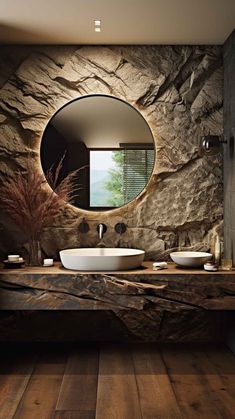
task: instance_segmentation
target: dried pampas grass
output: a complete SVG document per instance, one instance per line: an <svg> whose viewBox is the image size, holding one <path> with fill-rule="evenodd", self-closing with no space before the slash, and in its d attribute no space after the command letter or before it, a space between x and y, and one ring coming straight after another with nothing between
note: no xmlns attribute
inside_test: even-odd
<svg viewBox="0 0 235 419"><path fill-rule="evenodd" d="M58 181L64 158L62 158L58 165L54 170L50 169L47 174L45 179L44 175L35 170L34 161L29 158L27 164L26 171L18 171L14 178L2 178L0 190L2 207L20 230L31 240L39 239L41 233L44 228L49 226L64 207L65 203L72 203L75 195L78 189L75 183L77 180L77 171L72 172L58 184ZM48 188L47 181L52 189Z"/></svg>

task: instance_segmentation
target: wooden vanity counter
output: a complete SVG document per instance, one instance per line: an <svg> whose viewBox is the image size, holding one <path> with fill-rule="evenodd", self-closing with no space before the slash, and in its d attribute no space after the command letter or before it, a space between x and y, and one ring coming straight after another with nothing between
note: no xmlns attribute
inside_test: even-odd
<svg viewBox="0 0 235 419"><path fill-rule="evenodd" d="M18 270L0 269L0 311L47 311L92 312L98 316L101 311L107 315L112 324L118 321L127 334L144 341L161 340L181 340L191 336L190 340L205 340L208 333L212 334L211 326L216 324L216 330L212 333L218 333L218 323L223 317L223 313L235 310L235 269L228 271L207 272L199 269L181 269L170 263L167 269L156 271L152 270L152 262L145 262L142 268L130 271L108 272L81 272L64 269L59 262L52 267L26 267Z"/></svg>
<svg viewBox="0 0 235 419"><path fill-rule="evenodd" d="M66 269L58 262L52 267L27 267L20 269L0 269L0 309L8 310L29 309L50 309L54 310L61 309L75 310L130 309L142 310L149 304L154 304L176 310L181 306L187 309L203 308L209 310L235 310L235 269L228 271L207 272L201 269L185 269L176 267L174 263L169 263L167 269L156 271L152 269L152 262L145 262L141 268L135 270L112 272L81 272Z"/></svg>
<svg viewBox="0 0 235 419"><path fill-rule="evenodd" d="M215 272L210 272L203 269L195 269L182 268L178 267L172 262L168 263L167 269L157 270L157 271L152 269L153 262L149 261L145 261L140 268L134 270L118 271L90 271L92 272L84 271L77 271L65 269L60 262L55 262L53 267L31 267L27 266L21 269L3 269L3 267L0 268L0 275L5 274L34 274L39 273L44 275L47 274L67 274L71 275L84 274L89 274L94 275L99 274L126 275L149 275L147 274L156 275L175 275L173 274L182 275L210 275L217 276L226 275L231 275L235 277L235 268L232 268L232 270L228 271L219 270Z"/></svg>

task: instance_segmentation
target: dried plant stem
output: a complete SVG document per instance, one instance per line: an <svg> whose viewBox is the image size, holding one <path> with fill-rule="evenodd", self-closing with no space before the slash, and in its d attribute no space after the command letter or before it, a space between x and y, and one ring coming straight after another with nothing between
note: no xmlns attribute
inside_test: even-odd
<svg viewBox="0 0 235 419"><path fill-rule="evenodd" d="M66 201L71 204L78 188L74 185L77 180L77 171L72 172L58 184L58 181L63 161L63 157L55 169L53 176L53 171L49 170L45 179L44 175L36 171L33 160L28 158L26 172L17 172L14 178L1 179L2 186L0 188L2 206L14 223L31 242L39 241L42 232L44 228L49 226L64 207ZM52 189L48 188L47 180Z"/></svg>

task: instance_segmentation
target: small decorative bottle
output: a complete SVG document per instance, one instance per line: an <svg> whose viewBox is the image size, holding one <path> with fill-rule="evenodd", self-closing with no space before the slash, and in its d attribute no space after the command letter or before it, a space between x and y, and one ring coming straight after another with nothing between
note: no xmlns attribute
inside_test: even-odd
<svg viewBox="0 0 235 419"><path fill-rule="evenodd" d="M219 236L217 233L215 240L214 249L214 261L217 266L219 266L221 257L221 248Z"/></svg>

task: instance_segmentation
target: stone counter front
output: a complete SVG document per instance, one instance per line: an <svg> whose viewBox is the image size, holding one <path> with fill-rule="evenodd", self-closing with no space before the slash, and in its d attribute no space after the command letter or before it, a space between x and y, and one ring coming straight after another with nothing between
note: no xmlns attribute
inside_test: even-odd
<svg viewBox="0 0 235 419"><path fill-rule="evenodd" d="M0 307L1 311L0 332L6 336L7 319L12 319L16 331L16 324L19 319L19 310L24 319L41 316L34 311L42 311L41 317L47 318L46 324L50 324L49 318L61 317L61 312L66 313L63 319L68 318L68 325L60 336L68 333L68 341L75 335L78 339L81 326L79 316L84 319L82 329L92 323L91 338L94 331L101 330L99 335L101 339L108 340L108 336L112 335L114 330L117 340L120 333L120 339L151 341L208 341L221 338L221 334L229 312L235 309L235 271L210 273L200 270L189 270L177 269L170 263L168 269L160 271L152 271L150 262L146 262L141 270L121 272L96 272L84 273L66 270L58 264L51 268L27 268L19 270L0 270ZM75 317L80 326L75 326Z"/></svg>
<svg viewBox="0 0 235 419"><path fill-rule="evenodd" d="M202 270L191 270L177 269L173 264L169 264L169 268L161 271L152 271L150 262L146 262L141 270L118 272L82 272L66 270L59 264L50 268L27 268L19 270L0 270L0 309L9 310L33 309L44 310L145 310L150 306L159 309L172 311L204 309L209 310L235 310L235 271L208 273Z"/></svg>

